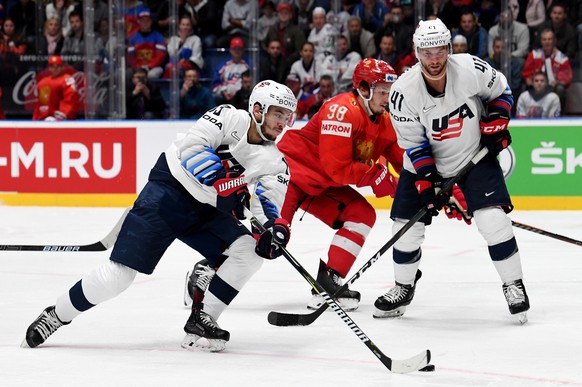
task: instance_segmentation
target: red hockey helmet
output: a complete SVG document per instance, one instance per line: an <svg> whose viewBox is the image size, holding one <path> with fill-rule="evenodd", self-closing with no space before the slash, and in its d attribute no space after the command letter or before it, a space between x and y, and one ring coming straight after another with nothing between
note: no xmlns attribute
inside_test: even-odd
<svg viewBox="0 0 582 387"><path fill-rule="evenodd" d="M365 58L356 65L352 78L354 90L359 88L361 82L365 81L372 88L374 88L376 83L392 83L396 81L397 77L396 73L392 67L387 63L381 60L370 58Z"/></svg>

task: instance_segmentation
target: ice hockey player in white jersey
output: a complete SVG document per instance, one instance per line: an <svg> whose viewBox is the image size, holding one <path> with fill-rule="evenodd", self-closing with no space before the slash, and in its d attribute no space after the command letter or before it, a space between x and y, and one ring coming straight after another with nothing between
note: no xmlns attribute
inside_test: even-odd
<svg viewBox="0 0 582 387"><path fill-rule="evenodd" d="M390 95L389 109L400 147L405 149L404 162L391 212L394 234L399 230L424 206L429 212L423 221L418 222L394 244L393 259L396 286L376 300L374 317L400 317L412 300L420 273L418 269L422 254L421 247L425 233L425 227L444 205L450 208L449 195L436 195L441 184L458 173L484 145L490 152L457 183L465 196L468 216L472 215L479 231L487 243L490 256L502 282L502 288L511 314L516 315L521 323L526 323L529 302L524 285L519 250L513 233L511 221L507 215L513 208L496 155L512 142L508 127L513 98L505 77L482 60L468 54L452 54L450 32L440 19L420 22L413 36L416 55L419 62L393 84Z"/></svg>
<svg viewBox="0 0 582 387"><path fill-rule="evenodd" d="M219 271L203 278L209 290L206 299L195 304L184 328L186 335L182 346L188 348L200 346L212 351L222 351L230 337L229 332L220 328L216 321L246 283L261 266L264 258L274 258L280 254L278 245L286 245L290 236L289 223L279 217L289 178L288 166L273 142L289 123L298 102L289 88L273 81L262 81L253 88L249 101L249 111L236 109L230 105L220 105L204 114L183 137L172 144L160 157L151 171L147 182L124 221L109 260L92 272L86 275L57 299L55 305L47 307L27 329L23 347L37 347L63 325L69 324L73 318L99 304L116 296L129 287L138 273L151 274L166 250L174 240L178 239L204 256L214 268L220 266ZM255 240L250 232L240 221L244 217L244 208L248 207L250 196L247 184L255 186L252 210L258 219L268 226L268 230Z"/></svg>

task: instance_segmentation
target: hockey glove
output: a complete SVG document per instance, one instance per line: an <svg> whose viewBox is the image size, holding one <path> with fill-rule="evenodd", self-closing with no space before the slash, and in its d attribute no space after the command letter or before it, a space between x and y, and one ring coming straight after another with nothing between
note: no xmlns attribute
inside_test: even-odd
<svg viewBox="0 0 582 387"><path fill-rule="evenodd" d="M468 213L466 200L463 193L457 185L454 185L451 196L449 202L445 204L444 209L445 214L451 219L465 220L466 224L470 225L471 223L472 216Z"/></svg>
<svg viewBox="0 0 582 387"><path fill-rule="evenodd" d="M367 171L357 185L359 187L370 186L372 189L376 197L379 198L387 196L394 197L398 180L390 173L385 165L378 163Z"/></svg>
<svg viewBox="0 0 582 387"><path fill-rule="evenodd" d="M482 118L480 122L481 134L481 143L488 148L490 153L497 156L501 151L509 146L512 140L509 131L508 132L509 117L498 114L494 114L490 116Z"/></svg>
<svg viewBox="0 0 582 387"><path fill-rule="evenodd" d="M420 199L421 205L427 209L427 213L432 216L437 216L439 210L450 200L450 194L445 192L439 193L442 182L442 177L437 173L433 173L428 176L417 178L416 186Z"/></svg>
<svg viewBox="0 0 582 387"><path fill-rule="evenodd" d="M282 254L282 250L280 247L285 247L290 239L290 225L284 218L277 218L274 222L267 222L266 226L270 223L273 225L269 227L266 230L258 235L255 251L260 256L267 259L274 259L278 257Z"/></svg>
<svg viewBox="0 0 582 387"><path fill-rule="evenodd" d="M240 220L245 219L244 209L249 207L250 201L250 194L247 185L243 176L236 173L227 173L224 177L215 181L213 185L217 192L217 198L216 207L220 210L230 214Z"/></svg>

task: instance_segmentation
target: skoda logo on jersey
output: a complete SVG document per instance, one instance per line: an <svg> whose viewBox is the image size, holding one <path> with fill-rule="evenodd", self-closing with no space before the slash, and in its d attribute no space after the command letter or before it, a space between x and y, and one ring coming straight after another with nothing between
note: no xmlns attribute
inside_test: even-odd
<svg viewBox="0 0 582 387"><path fill-rule="evenodd" d="M512 174L515 169L516 160L516 156L511 146L509 146L500 152L498 159L499 159L499 163L502 169L505 180L507 180Z"/></svg>
<svg viewBox="0 0 582 387"><path fill-rule="evenodd" d="M443 141L449 138L455 138L460 136L463 125L463 120L468 117L470 120L476 116L466 104L464 104L447 115L437 119L432 119L432 138L437 141Z"/></svg>

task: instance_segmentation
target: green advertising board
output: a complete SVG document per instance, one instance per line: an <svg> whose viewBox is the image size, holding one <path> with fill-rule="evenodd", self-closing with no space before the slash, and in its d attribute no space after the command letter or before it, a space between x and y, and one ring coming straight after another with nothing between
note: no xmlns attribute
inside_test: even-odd
<svg viewBox="0 0 582 387"><path fill-rule="evenodd" d="M523 198L521 207L516 202L516 208L531 209L582 209L582 120L514 120L510 123L510 129L513 141L509 149L500 154L500 161L506 176L507 185L513 198L518 202Z"/></svg>

